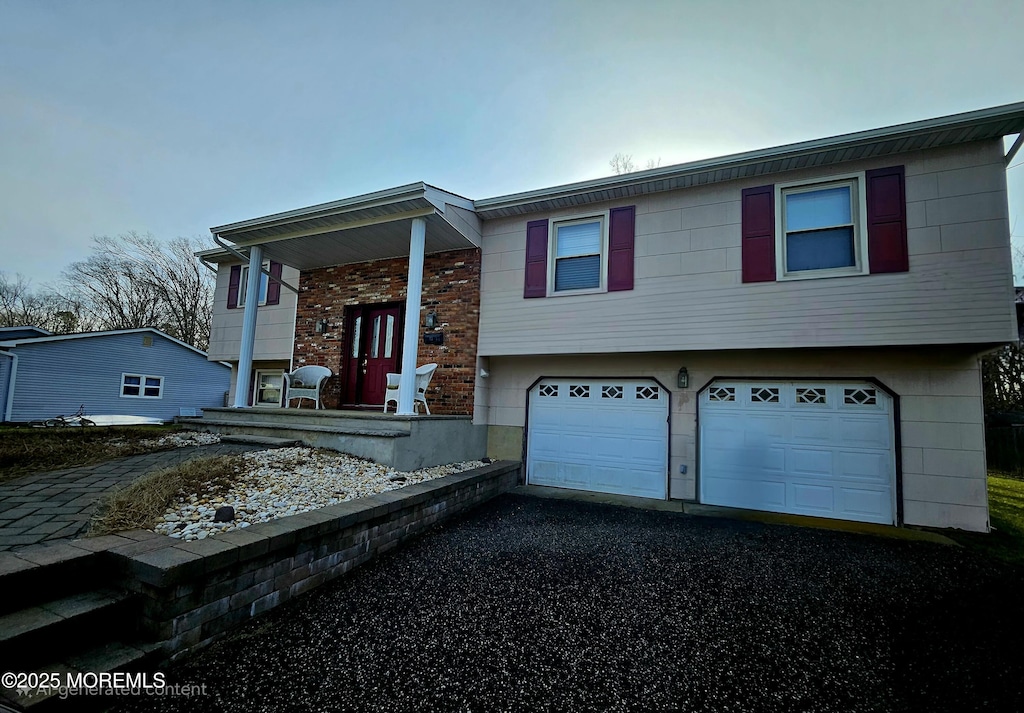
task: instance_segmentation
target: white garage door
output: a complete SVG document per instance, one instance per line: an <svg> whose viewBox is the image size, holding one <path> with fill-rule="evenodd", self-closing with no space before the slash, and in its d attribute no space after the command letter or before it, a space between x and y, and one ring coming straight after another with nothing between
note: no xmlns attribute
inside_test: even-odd
<svg viewBox="0 0 1024 713"><path fill-rule="evenodd" d="M668 394L655 382L649 380L583 379L548 379L537 384L530 393L528 425L527 483L532 484L663 499L667 497L668 431Z"/></svg>
<svg viewBox="0 0 1024 713"><path fill-rule="evenodd" d="M700 502L717 505L889 524L895 524L894 475L895 471L892 400L886 393L871 383L822 382L717 381L703 391L700 400Z"/></svg>

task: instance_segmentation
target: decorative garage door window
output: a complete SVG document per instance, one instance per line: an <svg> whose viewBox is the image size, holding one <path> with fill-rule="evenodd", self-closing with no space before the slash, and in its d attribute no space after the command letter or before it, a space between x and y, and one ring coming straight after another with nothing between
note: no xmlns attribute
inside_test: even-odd
<svg viewBox="0 0 1024 713"><path fill-rule="evenodd" d="M647 379L545 379L530 392L527 428L527 483L532 484L663 499L667 497L668 471L668 440L669 396L657 383Z"/></svg>
<svg viewBox="0 0 1024 713"><path fill-rule="evenodd" d="M701 393L699 401L698 466L698 498L706 504L888 524L896 522L895 483L895 434L893 400L885 391L869 383L845 382L725 381L716 381Z"/></svg>
<svg viewBox="0 0 1024 713"><path fill-rule="evenodd" d="M876 389L864 387L865 388L844 388L844 404L855 406L873 406L878 404Z"/></svg>

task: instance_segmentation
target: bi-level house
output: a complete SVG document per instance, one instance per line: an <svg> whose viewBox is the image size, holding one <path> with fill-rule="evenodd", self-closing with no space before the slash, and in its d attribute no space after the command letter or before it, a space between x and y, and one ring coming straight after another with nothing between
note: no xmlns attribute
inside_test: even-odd
<svg viewBox="0 0 1024 713"><path fill-rule="evenodd" d="M235 362L234 407L279 406L280 373L310 363L332 370L325 401L331 409L381 407L387 371L403 374L399 418L435 419L412 415L412 370L421 363L439 364L427 398L433 415L469 417L493 457L524 459L527 483L878 523L988 529L980 357L1016 337L1006 185L1006 164L1022 143L1019 136L1007 152L1003 139L1024 129L1022 103L518 194L472 200L421 183L213 228L219 247L205 254L221 264L210 358Z"/></svg>

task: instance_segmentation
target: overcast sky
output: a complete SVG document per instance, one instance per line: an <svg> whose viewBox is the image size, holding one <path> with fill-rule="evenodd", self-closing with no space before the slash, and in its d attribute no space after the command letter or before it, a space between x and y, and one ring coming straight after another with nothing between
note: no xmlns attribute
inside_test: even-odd
<svg viewBox="0 0 1024 713"><path fill-rule="evenodd" d="M162 237L209 236L209 227L422 180L474 199L608 175L612 154L631 153L638 164L658 157L666 165L1024 100L1024 3L1019 0L960 2L897 0L846 2L701 1L649 2L471 0L454 2L312 1L0 0L0 271L22 273L38 285L56 280L63 265L86 256L91 236L137 231ZM1024 236L1024 167L1010 169L1011 223Z"/></svg>

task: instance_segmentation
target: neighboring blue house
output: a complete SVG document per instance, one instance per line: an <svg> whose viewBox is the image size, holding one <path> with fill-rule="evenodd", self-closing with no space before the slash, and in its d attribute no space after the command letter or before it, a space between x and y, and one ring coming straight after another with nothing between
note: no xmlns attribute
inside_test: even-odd
<svg viewBox="0 0 1024 713"><path fill-rule="evenodd" d="M53 336L35 327L0 329L0 421L21 422L48 419L60 414L73 414L83 403L87 414L149 417L168 421L179 415L180 409L198 409L223 405L224 397L230 386L230 368L225 364L208 361L206 354L158 330L150 328L85 333Z"/></svg>

